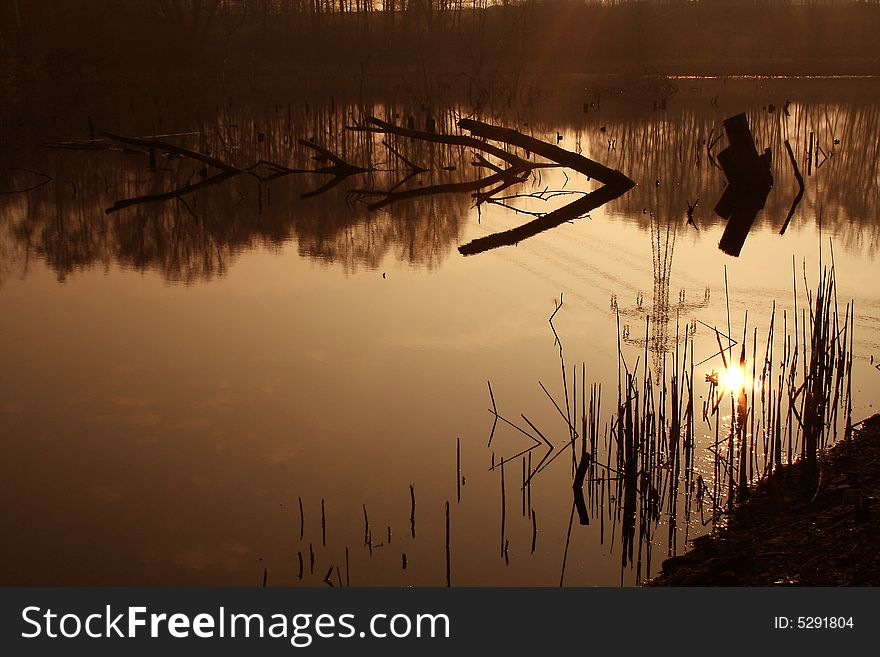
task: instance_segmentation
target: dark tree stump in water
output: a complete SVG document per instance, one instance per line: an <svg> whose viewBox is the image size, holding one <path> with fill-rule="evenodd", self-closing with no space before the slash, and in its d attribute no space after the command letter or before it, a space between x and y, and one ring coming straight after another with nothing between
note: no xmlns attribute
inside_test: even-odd
<svg viewBox="0 0 880 657"><path fill-rule="evenodd" d="M729 183L727 188L715 207L715 213L729 221L719 243L719 248L726 253L735 257L739 255L749 232L759 211L763 208L773 184L771 169L772 154L769 147L759 156L745 114L740 114L724 120L724 128L730 145L720 152L717 159Z"/></svg>

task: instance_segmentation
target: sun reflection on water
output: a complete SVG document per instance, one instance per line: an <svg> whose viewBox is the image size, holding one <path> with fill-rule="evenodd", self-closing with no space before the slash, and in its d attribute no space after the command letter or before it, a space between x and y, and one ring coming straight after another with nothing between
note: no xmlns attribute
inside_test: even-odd
<svg viewBox="0 0 880 657"><path fill-rule="evenodd" d="M722 372L723 385L730 394L737 395L745 387L745 373L742 367L735 365L730 365L727 369Z"/></svg>

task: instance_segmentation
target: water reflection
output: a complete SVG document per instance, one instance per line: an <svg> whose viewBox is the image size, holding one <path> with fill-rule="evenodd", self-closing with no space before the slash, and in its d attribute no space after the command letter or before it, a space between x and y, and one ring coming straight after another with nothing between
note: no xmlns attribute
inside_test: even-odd
<svg viewBox="0 0 880 657"><path fill-rule="evenodd" d="M680 289L675 304L670 303L670 283L672 275L675 245L680 223L675 217L664 221L652 214L650 220L653 284L653 296L651 306L646 308L643 294L639 292L633 305L621 305L616 296L612 297L611 307L624 321L621 337L625 343L645 348L650 353L655 381L659 385L663 370L663 361L667 354L696 333L696 321L692 319L700 310L707 307L711 299L711 291L707 286L703 291ZM641 333L643 323L646 334Z"/></svg>
<svg viewBox="0 0 880 657"><path fill-rule="evenodd" d="M293 238L303 255L355 269L376 267L387 252L414 264L435 268L461 239L464 224L486 200L473 185L475 167L490 166L476 160L466 145L419 140L346 129L365 116L381 115L406 126L421 111L395 104L328 106L300 101L263 108L224 106L189 123L186 134L168 138L236 167L250 167L251 176L234 176L203 162L115 141L64 142L65 149L29 149L3 170L4 190L23 193L0 196L3 231L3 271L22 271L32 257L45 258L61 280L76 270L114 262L140 270L157 270L170 281L193 282L223 275L240 252L258 245L276 246ZM555 124L527 115L487 118L543 139L558 135L569 150L626 173L639 184L622 198L609 189L597 191L559 215L527 199L491 210L510 214L511 231L461 246L462 253L475 253L496 245L513 243L584 214L602 203L647 230L653 217L688 217L696 230L721 220L690 199L718 198L723 219L735 215L721 244L735 254L748 229L751 209L739 219L736 185L725 188L718 161L723 110L709 103L709 93L688 94L665 109L649 112L562 114ZM876 248L878 240L876 131L878 106L864 103L791 103L771 112L766 105L746 112L756 140L781 153L787 144L806 176L804 195L790 214L794 172L785 157L775 158L770 169L777 183L759 220L781 231L783 224L808 225L814 216L846 246ZM430 113L435 134L458 134L459 107ZM547 188L539 170L524 179L526 194L539 195ZM589 182L574 179L567 191L589 193ZM538 217L514 230L523 211ZM486 185L501 175L488 169Z"/></svg>
<svg viewBox="0 0 880 657"><path fill-rule="evenodd" d="M517 108L479 117L625 173L638 184L582 218L476 257L461 257L456 248L539 221L597 191L598 183L568 168L536 168L531 176L489 201L484 190L454 187L496 174L502 160L475 148L352 129L373 115L426 133L429 112L437 135L453 135L472 108L423 109L411 100L209 101L179 114L158 103L165 120L152 128L154 116L95 120L117 136L193 133L165 138L243 168L262 161L259 176L237 175L182 195L119 207L117 201L164 194L212 178L218 168L118 141L84 149L88 123L28 127L29 145L5 151L2 190L20 190L0 197L0 265L6 371L2 421L15 437L3 477L24 501L3 509L11 528L31 528L33 516L47 519L40 532L24 530L8 555L20 581L259 584L267 568L269 584L298 583L342 584L443 584L446 501L451 503L453 584L615 584L622 561L635 580L657 569L656 552L676 552L714 511L727 471L716 476L686 424L706 438L697 400L674 448L660 422L607 432L594 380L615 387L618 311L622 345L636 381L622 381L619 408L649 387L659 404L663 367L694 383L680 355L699 361L719 353L713 329L750 311L748 326L764 327L772 300L789 297L792 257L812 257L818 232L832 235L842 278L857 294L854 386L864 408L876 389L865 375L870 350L877 350L876 299L869 290L877 232L877 161L871 157L877 116L870 92L831 99L813 90L720 88L678 94L655 110L649 99L602 100L602 110L584 113L581 94L535 111ZM778 236L797 188L789 160L778 156L772 163L774 186L738 260L716 249L724 221L712 213L712 201L724 193L724 175L712 162L724 145L721 121L744 108L757 141L782 154L786 139L803 173L805 191L783 236ZM506 412L523 412L548 439L552 449L523 421L514 421L537 438L541 448L508 426L489 449L506 462L504 534L495 523L501 470L486 450L485 379L491 378ZM585 360L588 375L561 368L545 324L550 302L564 290L566 307L556 318L570 362ZM337 177L330 173L275 174L334 166L315 145L364 170L314 194ZM549 403L534 412L530 404L536 375L560 406L571 400L573 421ZM795 312L780 305L776 321L791 330ZM34 147L37 142L78 142L76 149ZM722 262L731 268L731 295L723 294ZM53 546L81 564L68 570ZM37 491L30 471L46 472ZM510 151L532 162L522 147ZM720 371L717 357L704 367Z"/></svg>

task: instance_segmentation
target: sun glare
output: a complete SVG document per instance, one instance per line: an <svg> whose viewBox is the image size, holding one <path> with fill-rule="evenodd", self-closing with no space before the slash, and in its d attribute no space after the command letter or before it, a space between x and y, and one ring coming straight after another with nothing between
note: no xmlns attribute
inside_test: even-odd
<svg viewBox="0 0 880 657"><path fill-rule="evenodd" d="M744 371L741 367L733 365L724 371L723 378L724 385L729 392L733 394L737 394L744 387L745 381Z"/></svg>

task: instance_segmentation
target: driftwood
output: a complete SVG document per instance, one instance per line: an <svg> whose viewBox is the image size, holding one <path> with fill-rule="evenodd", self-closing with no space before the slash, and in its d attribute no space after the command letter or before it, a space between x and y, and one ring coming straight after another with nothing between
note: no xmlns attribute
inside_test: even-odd
<svg viewBox="0 0 880 657"><path fill-rule="evenodd" d="M401 138L468 148L474 151L473 167L488 169L488 174L474 180L431 185L407 189L400 188L414 176L427 171L388 142L382 143L406 168L407 175L388 190L356 189L348 192L358 198L380 197L366 205L371 210L379 210L399 201L439 194L473 193L478 208L484 202L497 202L495 196L509 187L523 183L536 168L567 167L605 185L560 208L547 214L535 213L536 219L516 228L479 239L460 247L460 252L466 255L517 242L581 216L618 197L634 186L634 182L622 173L583 156L508 128L499 127L471 119L460 119L459 126L472 134L446 134L398 126L369 115L361 125L345 126L348 130L396 135ZM315 152L313 159L323 166L309 169L290 168L282 164L261 159L248 167L240 167L208 154L156 138L124 136L102 131L101 145L116 142L150 155L152 163L157 152L188 158L205 165L198 182L185 184L175 189L118 200L106 212L111 213L135 205L173 200L183 201L183 196L220 184L236 176L249 175L264 183L288 175L316 174L332 176L329 180L314 190L302 194L302 199L317 196L355 175L368 172L373 169L352 164L317 143L302 139L297 143ZM533 154L547 161L528 160ZM519 156L517 149L527 153L527 157ZM210 168L217 171L209 176Z"/></svg>
<svg viewBox="0 0 880 657"><path fill-rule="evenodd" d="M153 138L129 137L101 131L101 136L108 140L140 147L149 152L152 159L156 150L188 158L219 170L217 174L208 177L196 183L187 184L172 190L118 200L109 208L104 211L109 214L136 205L179 199L186 195L220 184L233 177L245 174L253 176L262 182L293 174L313 174L334 176L331 180L314 190L302 194L302 198L309 198L325 192L349 177L370 170L349 163L325 148L311 141L300 139L300 144L316 152L320 157L320 161L329 161L332 165L311 169L293 169L280 164L262 159L246 168L240 168L207 154ZM265 166L271 170L270 175L260 175L259 168Z"/></svg>
<svg viewBox="0 0 880 657"><path fill-rule="evenodd" d="M527 223L510 230L500 232L477 239L459 247L459 252L465 255L474 255L497 247L514 245L521 241L558 226L566 222L579 218L593 210L619 197L629 189L608 185L604 186L565 206Z"/></svg>
<svg viewBox="0 0 880 657"><path fill-rule="evenodd" d="M577 466L573 484L574 504L578 514L579 522L582 526L590 525L589 516L583 489L584 482L591 460L591 456L584 451Z"/></svg>
<svg viewBox="0 0 880 657"><path fill-rule="evenodd" d="M298 140L300 144L314 150L326 160L333 162L332 166L328 166L309 171L309 173L325 174L329 174L333 176L331 180L313 191L302 194L301 198L305 199L317 196L336 186L351 176L369 171L369 169L350 164L328 150L311 141L301 139Z"/></svg>
<svg viewBox="0 0 880 657"><path fill-rule="evenodd" d="M366 205L371 210L377 210L399 201L433 195L449 193L465 193L472 192L497 183L509 180L510 170L505 170L498 173L477 180L458 183L450 183L409 189L401 191L357 190L352 190L352 194L363 196L370 195L381 195L385 197L380 200ZM514 182L523 182L521 178Z"/></svg>
<svg viewBox="0 0 880 657"><path fill-rule="evenodd" d="M400 127L369 115L363 121L368 125L358 126L347 126L348 130L364 132L373 132L393 134L411 139L427 142L461 146L490 154L506 162L512 167L526 170L543 166L554 166L552 165L542 165L525 160L499 147L466 135L449 135Z"/></svg>
<svg viewBox="0 0 880 657"><path fill-rule="evenodd" d="M450 135L401 127L368 115L364 120L364 125L346 126L351 131L391 134L414 140L458 146L474 149L477 163L475 165L489 168L496 173L476 180L428 186L428 187L396 191L405 181L426 170L414 164L386 143L384 144L409 167L410 174L387 191L357 189L350 192L357 196L385 196L380 200L366 205L371 210L377 210L399 201L438 194L455 193L469 193L500 183L496 191L525 180L527 174L536 168L557 167L558 163L545 163L531 162L498 146L467 135ZM496 157L509 165L504 170L488 161L480 152Z"/></svg>
<svg viewBox="0 0 880 657"><path fill-rule="evenodd" d="M331 161L333 165L328 167L324 167L311 171L314 173L327 173L344 177L369 171L369 169L350 164L329 150L311 141L299 138L298 143L311 149L316 151L323 159Z"/></svg>
<svg viewBox="0 0 880 657"><path fill-rule="evenodd" d="M728 221L718 247L726 253L735 257L739 255L749 232L759 211L763 208L773 184L772 174L770 170L771 158L771 151L768 147L762 155L758 154L745 114L740 114L724 120L724 127L730 145L720 152L717 159L729 183L727 188L715 207L715 213Z"/></svg>
<svg viewBox="0 0 880 657"><path fill-rule="evenodd" d="M461 119L458 123L460 127L478 136L515 146L536 154L549 160L556 164L572 169L608 185L619 185L629 190L635 183L619 171L612 169L572 151L565 150L556 145L539 140L509 128L499 127L471 119Z"/></svg>
<svg viewBox="0 0 880 657"><path fill-rule="evenodd" d="M244 173L244 170L238 168L212 156L156 139L147 139L132 137L126 137L107 132L99 133L104 137L111 140L132 145L138 146L142 148L159 150L189 158L201 162L225 172Z"/></svg>
<svg viewBox="0 0 880 657"><path fill-rule="evenodd" d="M766 149L762 155L758 154L745 114L740 114L729 118L724 121L724 128L730 145L720 152L717 159L730 184L754 188L771 187L773 183L772 175L770 171L771 155L770 148Z"/></svg>
<svg viewBox="0 0 880 657"><path fill-rule="evenodd" d="M128 207L144 204L180 199L181 197L219 184L239 174L235 172L222 172L204 180L165 192L144 195L115 201L113 205L105 210L105 214L111 214Z"/></svg>
<svg viewBox="0 0 880 657"><path fill-rule="evenodd" d="M386 141L382 141L383 145L393 154L404 163L413 174L427 172L427 169L416 164L407 158L398 150L392 146Z"/></svg>
<svg viewBox="0 0 880 657"><path fill-rule="evenodd" d="M539 233L556 227L567 221L576 219L617 198L633 187L635 183L621 172L603 165L583 156L508 128L502 128L470 119L461 119L458 125L479 136L516 146L551 160L557 165L565 166L604 183L602 187L565 206L516 228L479 238L459 247L459 251L464 255L472 255L502 246L513 245Z"/></svg>

